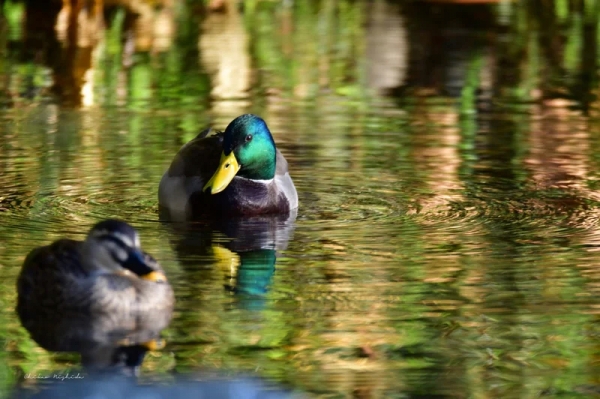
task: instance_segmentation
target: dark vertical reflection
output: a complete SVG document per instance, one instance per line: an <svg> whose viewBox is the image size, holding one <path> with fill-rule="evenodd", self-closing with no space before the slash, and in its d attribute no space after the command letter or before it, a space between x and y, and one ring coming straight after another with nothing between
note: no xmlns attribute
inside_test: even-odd
<svg viewBox="0 0 600 399"><path fill-rule="evenodd" d="M55 26L57 18L62 6L61 1L27 0L25 3L25 12L23 28L23 39L19 49L21 62L27 63L44 64L54 66L60 65L62 54L62 48L56 36ZM34 82L32 73L25 78L29 81L22 87L23 92L19 95L27 98L32 98L36 95L39 88Z"/></svg>
<svg viewBox="0 0 600 399"><path fill-rule="evenodd" d="M415 2L411 2L402 5L402 11L407 23L407 35L410 39L409 49L409 65L405 88L427 88L436 90L436 94L446 94L452 96L459 96L465 81L467 64L474 53L481 51L489 34L494 32L495 24L493 6L485 4L477 4L473 5Z"/></svg>
<svg viewBox="0 0 600 399"><path fill-rule="evenodd" d="M561 77L563 76L561 64L562 59L561 52L563 45L560 33L561 27L556 18L555 11L555 7L548 7L545 1L541 0L533 0L526 3L528 10L528 16L531 18L530 23L534 28L540 32L539 38L544 66L540 72L540 87L545 97L552 97L557 94L556 89L561 83Z"/></svg>
<svg viewBox="0 0 600 399"><path fill-rule="evenodd" d="M60 45L56 37L55 27L57 18L62 6L62 2L58 0L27 0L25 3L25 11L22 56L24 61L34 61L40 63L57 64L60 54Z"/></svg>
<svg viewBox="0 0 600 399"><path fill-rule="evenodd" d="M598 23L597 16L600 15L600 2L591 2L585 5L583 16L584 20L582 37L583 43L579 56L581 57L581 70L577 77L576 81L573 88L573 97L579 102L584 113L588 114L589 108L592 103L597 100L597 96L594 92L597 88L600 81L598 74Z"/></svg>

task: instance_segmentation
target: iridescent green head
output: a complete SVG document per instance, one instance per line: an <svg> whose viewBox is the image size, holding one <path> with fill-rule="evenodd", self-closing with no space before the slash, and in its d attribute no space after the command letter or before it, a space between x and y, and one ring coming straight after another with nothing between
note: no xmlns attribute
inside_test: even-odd
<svg viewBox="0 0 600 399"><path fill-rule="evenodd" d="M236 175L244 178L256 180L266 180L274 178L276 166L276 147L271 134L264 120L256 115L246 114L235 118L227 127L224 133L223 144L223 150L219 166L214 174L204 187L204 190L210 189L211 194L222 192Z"/></svg>

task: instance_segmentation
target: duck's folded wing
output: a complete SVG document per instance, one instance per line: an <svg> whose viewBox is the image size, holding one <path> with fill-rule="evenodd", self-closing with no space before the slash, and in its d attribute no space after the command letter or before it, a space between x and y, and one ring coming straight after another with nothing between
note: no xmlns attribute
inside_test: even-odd
<svg viewBox="0 0 600 399"><path fill-rule="evenodd" d="M222 145L222 133L205 138L202 133L181 148L160 181L158 194L160 206L176 212L185 214L187 205L191 196L202 191L205 184L217 168L219 163Z"/></svg>
<svg viewBox="0 0 600 399"><path fill-rule="evenodd" d="M182 147L173 160L167 172L170 177L201 177L207 180L212 176L219 163L221 153L222 141L222 135L216 135L206 138L200 137L202 133L197 137Z"/></svg>

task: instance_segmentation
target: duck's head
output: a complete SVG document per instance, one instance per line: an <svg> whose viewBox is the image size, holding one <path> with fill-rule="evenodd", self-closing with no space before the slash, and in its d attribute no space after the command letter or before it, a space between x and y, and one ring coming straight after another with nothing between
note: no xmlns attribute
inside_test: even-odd
<svg viewBox="0 0 600 399"><path fill-rule="evenodd" d="M204 191L210 190L210 194L216 194L224 190L236 176L254 180L268 180L274 178L276 165L276 147L272 136L264 120L256 115L246 114L235 118L226 128L223 139L223 150L218 168L212 177L203 188Z"/></svg>
<svg viewBox="0 0 600 399"><path fill-rule="evenodd" d="M132 273L144 279L156 282L165 282L166 278L163 272L158 269L156 261L141 250L139 237L137 231L127 223L119 220L110 219L98 223L91 229L83 245L83 264L92 272L124 274L122 273Z"/></svg>

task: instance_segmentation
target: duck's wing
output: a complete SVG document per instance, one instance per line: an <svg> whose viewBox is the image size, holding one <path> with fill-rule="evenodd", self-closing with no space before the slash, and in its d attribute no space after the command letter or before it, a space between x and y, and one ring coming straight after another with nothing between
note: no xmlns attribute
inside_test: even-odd
<svg viewBox="0 0 600 399"><path fill-rule="evenodd" d="M202 139L208 136L211 132L219 134L217 133L220 133L216 131L211 127L208 128L202 131L197 135L195 139Z"/></svg>
<svg viewBox="0 0 600 399"><path fill-rule="evenodd" d="M276 168L275 179L274 177L275 184L279 190L284 195L288 202L290 210L298 207L298 196L295 187L288 170L288 165L287 161L281 152L277 148Z"/></svg>
<svg viewBox="0 0 600 399"><path fill-rule="evenodd" d="M216 135L207 136L212 131L208 128L182 147L176 155L169 168L165 173L160 181L158 193L160 207L169 210L169 218L178 219L185 216L190 198L197 193L201 193L205 184L212 176L218 167L222 148L223 134L218 131Z"/></svg>
<svg viewBox="0 0 600 399"><path fill-rule="evenodd" d="M167 172L170 177L199 177L207 181L215 171L219 163L222 148L223 134L217 131L217 134L206 137L212 129L207 129L182 147L176 155Z"/></svg>
<svg viewBox="0 0 600 399"><path fill-rule="evenodd" d="M81 289L77 285L77 280L87 276L87 272L82 268L79 253L81 242L67 239L62 239L50 245L37 248L31 251L26 258L17 281L18 298L17 303L17 312L24 323L35 313L40 309L59 309L66 305L65 301L68 293L73 293L73 300L84 299L77 296Z"/></svg>

